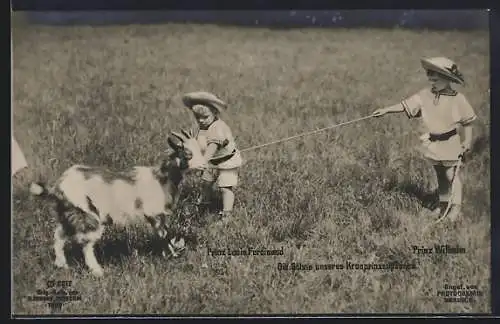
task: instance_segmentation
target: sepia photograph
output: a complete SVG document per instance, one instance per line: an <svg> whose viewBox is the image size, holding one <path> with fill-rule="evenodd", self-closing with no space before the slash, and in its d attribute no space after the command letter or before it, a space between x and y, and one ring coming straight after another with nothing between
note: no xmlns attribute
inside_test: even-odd
<svg viewBox="0 0 500 324"><path fill-rule="evenodd" d="M422 10L124 11L14 11L11 15L12 62L11 211L12 316L99 315L230 316L370 314L403 314L491 313L490 91L490 40L487 9L477 10Z"/></svg>

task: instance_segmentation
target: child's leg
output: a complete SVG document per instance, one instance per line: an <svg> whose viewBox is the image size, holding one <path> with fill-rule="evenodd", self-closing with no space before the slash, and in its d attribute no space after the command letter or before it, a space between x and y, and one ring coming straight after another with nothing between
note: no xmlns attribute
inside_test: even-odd
<svg viewBox="0 0 500 324"><path fill-rule="evenodd" d="M232 187L222 187L221 189L222 195L223 207L223 211L224 213L228 213L232 211L233 210L234 202L234 191L233 193Z"/></svg>
<svg viewBox="0 0 500 324"><path fill-rule="evenodd" d="M438 207L442 213L445 210L449 200L450 192L449 194L450 188L450 183L447 176L447 168L442 165L433 165L436 173L438 185L438 189L437 189L439 201Z"/></svg>
<svg viewBox="0 0 500 324"><path fill-rule="evenodd" d="M229 213L233 210L234 202L234 198L235 200L233 189L238 183L238 169L225 169L220 171L219 176L217 180L217 186L221 189L223 205L223 213Z"/></svg>
<svg viewBox="0 0 500 324"><path fill-rule="evenodd" d="M213 172L214 171L209 169L204 171L201 178L202 182L202 183L201 193L197 200L197 203L200 204L207 202L211 200L212 192L212 188L214 180L214 176Z"/></svg>
<svg viewBox="0 0 500 324"><path fill-rule="evenodd" d="M434 165L434 168L437 176L438 186L438 193L440 202L448 202L450 194L450 182L448 178L447 169L449 169L441 165Z"/></svg>

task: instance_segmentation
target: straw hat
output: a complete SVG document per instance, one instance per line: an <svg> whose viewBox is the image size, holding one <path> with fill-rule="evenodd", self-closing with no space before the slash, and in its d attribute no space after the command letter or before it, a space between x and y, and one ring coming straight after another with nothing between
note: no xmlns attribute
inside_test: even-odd
<svg viewBox="0 0 500 324"><path fill-rule="evenodd" d="M457 64L451 60L447 58L443 57L435 57L433 58L422 58L421 61L422 66L424 69L433 71L445 76L455 82L462 85L465 83L464 79L462 75L458 70Z"/></svg>
<svg viewBox="0 0 500 324"><path fill-rule="evenodd" d="M223 109L227 107L227 104L212 93L201 91L197 92L191 92L183 95L182 100L185 106L187 106L190 110L194 106L199 104L212 107L219 111L219 112Z"/></svg>

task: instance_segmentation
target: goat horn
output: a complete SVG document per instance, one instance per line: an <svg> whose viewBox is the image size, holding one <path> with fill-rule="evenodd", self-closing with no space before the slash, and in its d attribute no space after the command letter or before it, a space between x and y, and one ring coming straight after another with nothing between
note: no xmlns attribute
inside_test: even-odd
<svg viewBox="0 0 500 324"><path fill-rule="evenodd" d="M181 130L182 134L187 138L188 138L188 139L192 137L190 133L185 130Z"/></svg>
<svg viewBox="0 0 500 324"><path fill-rule="evenodd" d="M172 134L173 135L180 139L181 141L185 141L186 138L181 134L177 132L171 132Z"/></svg>

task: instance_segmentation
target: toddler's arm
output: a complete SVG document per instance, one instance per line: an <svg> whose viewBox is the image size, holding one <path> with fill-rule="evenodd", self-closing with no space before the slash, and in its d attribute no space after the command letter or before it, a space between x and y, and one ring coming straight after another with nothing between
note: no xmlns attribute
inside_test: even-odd
<svg viewBox="0 0 500 324"><path fill-rule="evenodd" d="M209 161L218 149L218 145L215 143L210 143L207 147L204 158L205 156L206 161Z"/></svg>

